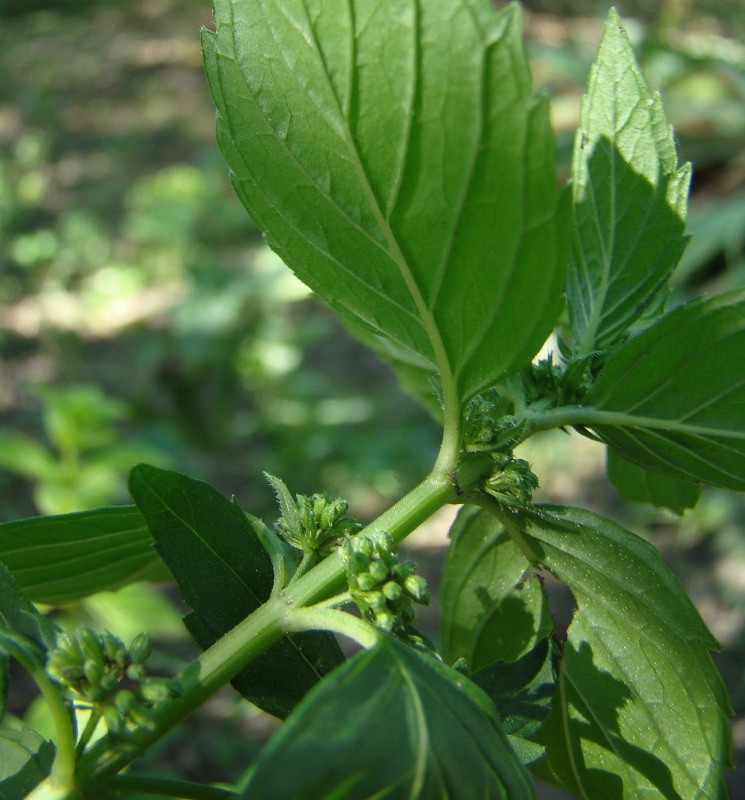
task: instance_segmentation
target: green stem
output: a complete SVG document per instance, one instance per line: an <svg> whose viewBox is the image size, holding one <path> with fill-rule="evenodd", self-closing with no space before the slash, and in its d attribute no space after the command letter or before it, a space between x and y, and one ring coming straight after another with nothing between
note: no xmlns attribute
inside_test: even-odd
<svg viewBox="0 0 745 800"><path fill-rule="evenodd" d="M349 613L336 609L321 606L312 606L308 608L292 609L287 622L287 631L325 630L340 634L349 638L356 642L365 649L369 649L375 645L380 637L379 631L369 623Z"/></svg>
<svg viewBox="0 0 745 800"><path fill-rule="evenodd" d="M322 602L344 590L346 582L346 565L341 551L336 551L254 612L199 656L176 678L182 691L180 696L154 710L152 714L153 726L149 729L141 728L133 733L125 749L114 749L105 737L94 744L81 758L78 773L79 785L88 788L96 787L127 766L262 653L284 636L291 621L294 610ZM492 459L486 454L473 454L464 458L456 474L450 476L434 472L364 529L365 533L374 534L386 531L397 544L445 504L459 501L459 490L467 490L492 468Z"/></svg>
<svg viewBox="0 0 745 800"><path fill-rule="evenodd" d="M179 798L183 800L234 800L237 796L233 791L218 787L204 785L192 782L135 775L118 775L113 778L110 783L111 788L117 791L146 794Z"/></svg>

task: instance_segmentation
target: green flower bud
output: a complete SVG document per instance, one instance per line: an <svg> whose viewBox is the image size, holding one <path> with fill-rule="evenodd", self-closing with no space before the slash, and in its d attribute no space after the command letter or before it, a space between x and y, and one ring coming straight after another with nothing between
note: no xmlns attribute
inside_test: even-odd
<svg viewBox="0 0 745 800"><path fill-rule="evenodd" d="M104 674L104 668L101 662L89 659L85 661L83 668L83 673L88 683L94 686L99 684Z"/></svg>
<svg viewBox="0 0 745 800"><path fill-rule="evenodd" d="M124 689L117 692L114 701L114 705L118 712L125 717L136 704L137 700L135 694L130 690Z"/></svg>
<svg viewBox="0 0 745 800"><path fill-rule="evenodd" d="M81 627L76 632L76 636L83 654L85 658L94 661L103 662L105 656L103 644L100 637L92 630L86 627Z"/></svg>
<svg viewBox="0 0 745 800"><path fill-rule="evenodd" d="M396 616L388 610L384 610L376 614L375 621L376 625L385 631L390 633L396 625Z"/></svg>
<svg viewBox="0 0 745 800"><path fill-rule="evenodd" d="M424 604L429 603L430 597L425 579L417 575L409 575L404 582L404 588L408 595L418 602Z"/></svg>
<svg viewBox="0 0 745 800"><path fill-rule="evenodd" d="M100 679L98 686L106 693L110 693L118 687L119 683L119 677L113 672L105 672Z"/></svg>
<svg viewBox="0 0 745 800"><path fill-rule="evenodd" d="M365 604L370 608L376 611L384 609L387 607L387 601L385 595L380 591L371 591L364 598Z"/></svg>
<svg viewBox="0 0 745 800"><path fill-rule="evenodd" d="M140 633L133 641L129 649L130 658L134 663L143 664L149 656L152 650L151 642L149 636L145 633Z"/></svg>
<svg viewBox="0 0 745 800"><path fill-rule="evenodd" d="M360 590L364 592L367 592L373 589L380 582L375 578L374 578L370 572L364 572L357 576L357 583Z"/></svg>
<svg viewBox="0 0 745 800"><path fill-rule="evenodd" d="M388 581L382 588L382 592L389 601L397 601L402 595L403 591L401 586L396 581Z"/></svg>
<svg viewBox="0 0 745 800"><path fill-rule="evenodd" d="M139 694L145 702L152 706L156 706L169 700L171 696L170 689L168 685L155 679L142 684L139 688Z"/></svg>
<svg viewBox="0 0 745 800"><path fill-rule="evenodd" d="M145 674L144 668L142 664L137 663L135 664L131 664L127 667L126 672L126 676L131 680L135 682L139 682L144 678Z"/></svg>
<svg viewBox="0 0 745 800"><path fill-rule="evenodd" d="M370 565L368 574L375 580L376 584L384 581L388 577L389 571L388 565L381 560L373 560Z"/></svg>

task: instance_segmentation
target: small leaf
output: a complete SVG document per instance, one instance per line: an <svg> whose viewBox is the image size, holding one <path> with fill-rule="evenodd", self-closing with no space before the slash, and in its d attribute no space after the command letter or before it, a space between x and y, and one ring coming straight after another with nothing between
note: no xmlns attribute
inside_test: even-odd
<svg viewBox="0 0 745 800"><path fill-rule="evenodd" d="M464 676L387 636L372 649L356 655L315 687L266 747L241 797L292 798L296 800L366 800L373 797L466 800L476 798L533 799L532 783L514 754L488 698Z"/></svg>
<svg viewBox="0 0 745 800"><path fill-rule="evenodd" d="M521 523L529 544L547 569L571 588L578 605L563 648L558 691L548 723L539 736L547 751L543 768L549 779L586 798L659 796L669 800L720 799L725 796L722 765L731 761L730 740L726 717L729 707L726 691L707 651L718 646L678 581L651 545L604 518L583 510L539 505L535 512L522 512Z"/></svg>
<svg viewBox="0 0 745 800"><path fill-rule="evenodd" d="M745 352L745 290L687 303L661 318L649 328L611 352L583 403L586 410L586 423L600 438L630 461L673 478L745 491L745 373L742 366Z"/></svg>
<svg viewBox="0 0 745 800"><path fill-rule="evenodd" d="M0 800L18 800L28 795L32 789L49 775L54 757L55 749L52 743L44 739L28 727L21 730L0 729Z"/></svg>
<svg viewBox="0 0 745 800"><path fill-rule="evenodd" d="M513 590L530 565L512 539L492 516L467 505L460 512L450 531L451 542L447 553L440 586L442 652L450 663L464 657L470 669L478 669L497 660L510 660L518 657L535 643L537 623L536 617ZM507 626L500 623L509 618Z"/></svg>
<svg viewBox="0 0 745 800"><path fill-rule="evenodd" d="M673 478L647 470L625 459L613 450L607 449L607 471L608 477L624 499L630 502L651 504L655 506L667 508L678 514L682 514L686 509L695 507L701 493L698 484Z"/></svg>
<svg viewBox="0 0 745 800"><path fill-rule="evenodd" d="M564 271L564 213L559 211L552 136L546 98L533 98L516 3L496 13L488 0L392 0L383 4L359 0L337 6L314 0L239 3L219 0L213 4L217 32L205 31L202 40L206 68L218 116L218 140L239 197L272 246L296 274L348 321L396 344L395 362L422 363L441 384L446 405L460 404L528 363L550 332L560 312Z"/></svg>
<svg viewBox="0 0 745 800"><path fill-rule="evenodd" d="M207 648L270 598L273 582L271 560L241 509L207 484L177 473L140 464L130 474L130 491L146 520L160 556L174 575L184 600L194 610L184 618L187 628L200 646ZM232 684L242 695L266 711L284 717L319 679L344 659L333 635L316 631L289 636L277 643L236 677Z"/></svg>
<svg viewBox="0 0 745 800"><path fill-rule="evenodd" d="M98 592L115 589L138 580L164 580L169 576L152 547L153 542L140 512L132 505L55 516L39 517L0 524L0 560L4 562L18 584L32 601L53 605L67 603Z"/></svg>
<svg viewBox="0 0 745 800"><path fill-rule="evenodd" d="M574 232L567 290L570 321L575 340L575 355L585 355L613 344L652 303L680 258L686 243L684 233L690 165L678 167L672 130L667 122L659 95L650 91L636 63L632 48L615 12L611 10L582 105L580 128L576 137L572 171L574 198Z"/></svg>

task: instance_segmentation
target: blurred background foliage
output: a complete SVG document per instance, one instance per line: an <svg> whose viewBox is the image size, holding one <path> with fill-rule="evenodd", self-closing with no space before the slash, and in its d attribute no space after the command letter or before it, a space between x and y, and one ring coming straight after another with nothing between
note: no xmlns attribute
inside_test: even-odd
<svg viewBox="0 0 745 800"><path fill-rule="evenodd" d="M214 139L214 112L203 75L198 40L199 27L211 24L208 0L0 0L0 353L0 521L41 513L58 513L126 501L126 475L131 464L144 460L206 479L259 515L274 517L272 495L260 471L280 474L295 492L327 491L344 495L359 518L372 516L424 475L437 451L438 433L425 411L399 390L389 371L350 337L267 248L233 194ZM693 237L675 277L673 299L745 285L745 4L740 0L631 0L617 3L650 82L661 91L684 159L695 163L689 230ZM544 498L587 504L653 539L684 580L725 650L718 660L734 699L738 753L745 747L745 507L739 496L706 490L698 507L680 520L666 513L622 503L605 480L602 450L587 440L556 433L530 443L526 451L542 481ZM535 83L551 95L562 179L566 179L581 98L607 9L590 0L539 0L522 4ZM111 628L130 639L142 627L171 641L161 653L163 670L172 671L189 655L171 602L150 588L135 587L66 610L68 622L84 621ZM266 734L272 723L241 713L227 695L213 703L190 752L187 773L204 780L235 777L232 738L211 746L210 721ZM424 568L441 553L442 531L415 539ZM179 770L179 746L166 742L160 757Z"/></svg>

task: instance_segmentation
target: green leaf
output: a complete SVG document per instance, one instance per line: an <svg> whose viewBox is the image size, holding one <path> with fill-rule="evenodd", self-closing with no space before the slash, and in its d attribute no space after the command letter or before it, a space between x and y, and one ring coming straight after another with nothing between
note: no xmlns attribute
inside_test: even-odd
<svg viewBox="0 0 745 800"><path fill-rule="evenodd" d="M745 490L745 373L742 366L745 353L745 290L687 303L665 316L649 328L610 353L602 369L584 401L586 424L604 441L626 458L646 468L680 480L699 481L730 489Z"/></svg>
<svg viewBox="0 0 745 800"><path fill-rule="evenodd" d="M582 105L580 128L576 136L572 172L574 199L574 221L567 294L570 322L575 341L575 354L584 355L611 345L636 321L655 298L679 260L687 241L684 233L690 165L678 166L672 129L667 122L659 95L650 91L636 63L629 39L620 25L617 13L611 10Z"/></svg>
<svg viewBox="0 0 745 800"><path fill-rule="evenodd" d="M625 459L613 450L607 449L607 471L608 477L624 499L630 502L651 504L655 506L668 508L679 515L689 508L693 508L697 503L700 495L700 489L698 484L673 478L647 470Z"/></svg>
<svg viewBox="0 0 745 800"><path fill-rule="evenodd" d="M551 624L542 589L535 579L529 580L521 591L514 588L522 580L530 565L512 539L494 518L474 507L465 506L460 512L450 531L451 543L447 553L440 586L441 632L443 651L450 664L463 657L471 669L478 669L498 660L505 661L515 660L532 648L538 639L550 632Z"/></svg>
<svg viewBox="0 0 745 800"><path fill-rule="evenodd" d="M0 729L0 800L17 800L28 795L32 789L49 775L54 757L55 747L50 743L28 727L21 730Z"/></svg>
<svg viewBox="0 0 745 800"><path fill-rule="evenodd" d="M558 648L553 639L543 638L532 649L514 662L498 661L472 674L471 679L484 690L494 703L505 731L510 735L518 753L523 749L529 760L521 757L522 763L531 763L542 755L543 748L534 744L533 740L549 713L557 685L558 667Z"/></svg>
<svg viewBox="0 0 745 800"><path fill-rule="evenodd" d="M361 800L374 797L467 800L477 797L517 800L534 797L531 781L516 758L488 698L468 679L437 661L386 636L371 650L358 653L311 692L266 747L242 796L246 798L271 797L299 800Z"/></svg>
<svg viewBox="0 0 745 800"><path fill-rule="evenodd" d="M0 562L0 720L5 715L9 681L9 671L8 656L15 658L27 669L32 665L40 665L44 663L46 651L56 645L57 627L39 612L23 592L4 565Z"/></svg>
<svg viewBox="0 0 745 800"><path fill-rule="evenodd" d="M496 13L488 0L392 0L383 4L357 0L342 5L316 0L238 2L215 0L216 32L204 31L203 52L212 94L218 110L218 139L238 195L275 250L303 280L345 318L373 334L392 340L405 360L421 363L438 379L451 414L470 397L523 366L543 343L560 313L564 269L564 214L558 214L553 140L545 98L533 99L516 4Z"/></svg>
<svg viewBox="0 0 745 800"><path fill-rule="evenodd" d="M0 557L21 588L33 601L53 605L67 603L98 592L115 589L138 580L164 580L167 573L152 547L153 542L140 512L133 505L98 509L79 513L33 518L0 524Z"/></svg>
<svg viewBox="0 0 745 800"><path fill-rule="evenodd" d="M43 652L56 645L57 626L41 614L23 592L8 570L0 562L0 628L19 634L39 646Z"/></svg>
<svg viewBox="0 0 745 800"><path fill-rule="evenodd" d="M722 765L731 761L730 740L726 717L729 707L726 691L707 651L718 647L679 582L650 544L611 522L588 511L539 505L534 513L524 512L520 519L528 544L548 570L571 588L578 606L563 647L559 685L551 715L539 738L546 748L545 773L550 779L585 798L635 798L651 796L677 800L720 799L725 796Z"/></svg>
<svg viewBox="0 0 745 800"><path fill-rule="evenodd" d="M193 610L185 619L186 626L200 646L207 648L254 611L269 598L274 583L271 561L241 509L207 484L180 474L140 464L132 470L129 483L131 493L147 522L158 552L174 576L185 601ZM344 660L339 647L331 633L309 632L287 636L263 654L234 679L233 685L247 699L276 716L284 717L322 676Z"/></svg>

